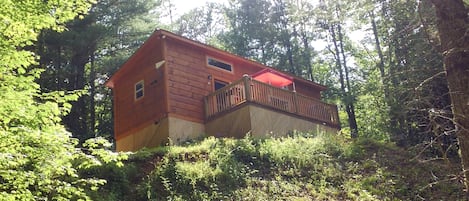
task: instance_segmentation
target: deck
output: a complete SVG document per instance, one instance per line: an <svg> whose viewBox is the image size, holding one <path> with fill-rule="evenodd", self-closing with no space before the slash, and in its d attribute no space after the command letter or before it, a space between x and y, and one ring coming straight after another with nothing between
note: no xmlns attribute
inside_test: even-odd
<svg viewBox="0 0 469 201"><path fill-rule="evenodd" d="M325 125L336 128L340 127L338 115L338 111L336 105L328 104L317 99L305 96L292 91L272 86L245 76L241 79L230 84L210 94L204 98L205 110L205 116L206 120L210 120L234 110L243 104L250 103L255 104L272 109L272 110L291 114L312 121L318 122Z"/></svg>

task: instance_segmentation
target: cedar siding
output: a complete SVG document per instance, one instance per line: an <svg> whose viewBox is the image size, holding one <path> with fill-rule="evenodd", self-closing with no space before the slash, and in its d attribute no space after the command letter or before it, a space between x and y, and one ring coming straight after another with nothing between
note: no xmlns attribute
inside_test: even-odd
<svg viewBox="0 0 469 201"><path fill-rule="evenodd" d="M166 43L166 51L167 55L166 58L168 71L169 103L170 111L168 112L187 118L185 119L196 121L202 123L204 118L203 114L203 97L208 93L207 74L205 68L205 56L203 53L189 49L183 45L168 40Z"/></svg>
<svg viewBox="0 0 469 201"><path fill-rule="evenodd" d="M115 138L119 139L131 133L136 129L141 128L156 121L161 118L167 113L165 109L166 100L166 96L163 92L165 79L163 79L164 72L163 68L156 70L154 64L163 59L163 47L160 40L149 40L121 67L124 72L119 73L123 76L118 77L113 80L114 111ZM144 96L135 101L135 84L141 80L144 80Z"/></svg>
<svg viewBox="0 0 469 201"><path fill-rule="evenodd" d="M176 115L181 118L198 122L203 123L205 119L203 98L214 91L214 81L218 80L230 83L239 79L245 74L252 74L263 69L262 67L253 65L249 62L244 61L215 52L207 50L203 48L190 46L186 43L176 40L170 38L166 38L166 58L168 70L169 90L169 97L170 113ZM232 72L207 65L207 59L208 57L228 63L232 65Z"/></svg>
<svg viewBox="0 0 469 201"><path fill-rule="evenodd" d="M231 125L231 131L222 136L241 137L245 131L253 129L263 133L269 127L251 127L260 123L250 120L261 121L257 116L250 115L248 119L233 113L224 119L207 118L208 113L207 98L215 92L215 80L232 85L238 83L246 75L251 75L269 67L253 61L201 43L185 38L163 30L156 30L149 38L121 67L105 85L113 89L115 138L117 151L131 151L146 147L156 146L166 144L169 138L175 143L205 135L214 135L226 130L220 129L227 124ZM311 102L320 102L321 92L327 88L296 76L290 75L293 79L297 93L315 99L304 103L307 105ZM144 94L142 98L135 99L135 84L143 80L144 86ZM221 68L207 64L208 58L231 65L231 72L228 66L221 64ZM289 117L279 116L278 121L298 119L300 112ZM316 128L321 122L302 120L309 123L307 128ZM241 92L239 87L227 96L223 96L223 100ZM287 125L277 125L277 126L289 128L298 124L291 123ZM210 106L219 110L220 103L215 102ZM231 118L235 118L241 123L231 124ZM288 93L292 93L293 88L290 84ZM266 107L274 112L279 112L274 108ZM286 91L275 87L274 91ZM250 105L249 112L256 111ZM222 114L217 114L216 117L224 118ZM241 133L233 133L242 128ZM242 100L238 98L229 101L237 101ZM259 114L271 114L266 111ZM219 125L213 122L225 122ZM263 83L267 87L274 87ZM236 105L229 105L230 109ZM242 106L240 101L238 109ZM231 110L225 112L236 112ZM265 100L260 98L255 100ZM263 102L256 106L261 106ZM292 111L282 111L287 113ZM248 113L238 113L244 115Z"/></svg>

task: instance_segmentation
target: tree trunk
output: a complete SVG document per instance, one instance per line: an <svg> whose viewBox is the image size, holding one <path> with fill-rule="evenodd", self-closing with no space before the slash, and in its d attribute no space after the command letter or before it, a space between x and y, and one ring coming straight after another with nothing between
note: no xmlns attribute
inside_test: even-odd
<svg viewBox="0 0 469 201"><path fill-rule="evenodd" d="M346 57L344 49L344 42L342 28L341 23L337 24L337 29L339 40L340 49L342 57L343 66L345 74L345 77L347 92L345 96L346 104L346 109L349 119L349 124L351 132L351 137L353 138L357 138L358 136L358 127L353 103L355 98L353 94L352 93L350 81L349 70L347 64ZM338 17L339 15L339 9L337 6L336 13Z"/></svg>
<svg viewBox="0 0 469 201"><path fill-rule="evenodd" d="M90 87L89 91L90 95L90 104L88 113L89 112L90 113L89 128L90 135L97 137L95 132L96 126L96 108L95 110L96 104L95 99L96 91L96 87L95 83L96 77L95 55L96 54L92 53L90 59L90 76L89 83Z"/></svg>
<svg viewBox="0 0 469 201"><path fill-rule="evenodd" d="M385 70L384 57L379 39L379 36L377 26L376 24L374 11L371 11L370 14L371 21L373 33L375 40L375 44L379 59L378 68L380 72L381 80L383 86L385 98L388 97L388 91L385 78Z"/></svg>
<svg viewBox="0 0 469 201"><path fill-rule="evenodd" d="M286 19L281 22L284 30L282 31L281 32L281 36L283 40L283 44L286 49L286 53L288 64L289 72L293 73L295 75L300 75L296 68L294 64L293 51L293 50L291 39L292 34L288 33L288 20Z"/></svg>
<svg viewBox="0 0 469 201"><path fill-rule="evenodd" d="M458 139L462 166L464 173L464 181L466 188L466 195L469 199L469 110L469 36L467 33L469 27L468 10L465 6L463 0L431 0L435 7L437 18L437 23L441 44L441 48L444 58L444 63L451 100L453 116L453 120L456 126L456 134Z"/></svg>
<svg viewBox="0 0 469 201"><path fill-rule="evenodd" d="M302 23L299 27L298 35L303 46L303 50L301 54L303 58L303 63L302 63L306 68L307 73L305 77L310 80L314 81L313 71L311 59L312 57L312 49L309 44L310 44L309 40L308 33L305 23L303 23L307 21L304 16L301 20Z"/></svg>
<svg viewBox="0 0 469 201"><path fill-rule="evenodd" d="M78 138L83 141L89 137L86 114L87 114L85 97L81 96L77 101L72 103L72 107L69 114L64 117L64 123L73 134ZM81 90L85 89L85 66L89 61L89 56L87 50L79 50L72 56L70 64L73 69L73 75L71 76L70 85L68 90Z"/></svg>
<svg viewBox="0 0 469 201"><path fill-rule="evenodd" d="M285 45L287 49L287 57L288 61L289 71L295 75L298 75L299 77L299 74L296 69L294 65L293 57L292 46L291 42L289 38L288 38L286 39L285 40Z"/></svg>
<svg viewBox="0 0 469 201"><path fill-rule="evenodd" d="M304 48L303 55L304 60L305 58L305 63L307 70L308 75L309 80L314 81L313 71L311 61L312 54L311 56L311 50L309 46L309 40L307 35L305 34L307 33L303 33L302 36L301 40L302 40Z"/></svg>
<svg viewBox="0 0 469 201"><path fill-rule="evenodd" d="M356 120L353 108L353 106L351 103L352 100L350 98L351 96L349 95L350 91L347 87L345 80L344 71L342 67L343 63L342 62L339 46L337 43L335 28L336 25L332 25L329 31L330 31L332 37L332 41L334 46L334 51L336 62L337 69L339 70L339 79L342 96L345 106L345 107L348 117L349 126L351 130L351 137L354 138L358 137L358 132ZM340 39L339 42L341 42Z"/></svg>

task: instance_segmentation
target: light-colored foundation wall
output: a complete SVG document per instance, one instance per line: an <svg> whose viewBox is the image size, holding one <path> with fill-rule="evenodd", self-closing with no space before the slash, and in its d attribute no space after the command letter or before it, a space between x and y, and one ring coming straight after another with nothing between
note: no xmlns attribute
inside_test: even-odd
<svg viewBox="0 0 469 201"><path fill-rule="evenodd" d="M301 131L306 132L311 131L317 133L321 132L336 133L338 129L330 127L279 112L262 107L250 104L248 104L236 110L215 119L206 124L206 131L208 135L219 137L229 137L242 138L246 133L251 132L253 136L257 137L272 136L283 136L294 131Z"/></svg>
<svg viewBox="0 0 469 201"><path fill-rule="evenodd" d="M145 147L154 147L164 145L168 143L170 138L173 144L179 144L185 141L206 135L220 137L227 137L242 138L250 131L254 137L275 136L284 136L293 131L305 131L335 133L339 130L333 128L279 112L254 105L246 104L236 110L226 114L207 123L206 125L170 116L161 120L158 124L152 124L135 133L116 141L116 151L135 151Z"/></svg>
<svg viewBox="0 0 469 201"><path fill-rule="evenodd" d="M144 128L139 131L116 141L116 151L136 151L140 149L145 147L149 148L164 145L168 142L169 130L169 122L168 118L164 118L156 124L152 124Z"/></svg>
<svg viewBox="0 0 469 201"><path fill-rule="evenodd" d="M171 139L172 143L177 144L181 143L190 139L194 139L203 136L205 133L205 128L204 124L194 122L181 119L173 117L168 117L169 121L169 138Z"/></svg>
<svg viewBox="0 0 469 201"><path fill-rule="evenodd" d="M197 138L205 134L205 128L204 124L189 121L173 117L169 117L162 119L159 123L150 125L134 133L116 141L116 151L136 151L145 147L149 148L154 147L165 145L169 142L169 139L171 139L171 143L178 144L188 140Z"/></svg>
<svg viewBox="0 0 469 201"><path fill-rule="evenodd" d="M284 136L294 131L310 132L318 133L322 132L331 133L337 133L338 129L330 127L289 115L260 107L253 105L249 106L251 124L252 126L252 134L257 137L268 136Z"/></svg>
<svg viewBox="0 0 469 201"><path fill-rule="evenodd" d="M246 106L242 106L242 107L236 110L226 114L211 121L206 124L206 129L207 135L211 136L220 137L231 137L240 138L244 137L247 133L251 131L250 107Z"/></svg>

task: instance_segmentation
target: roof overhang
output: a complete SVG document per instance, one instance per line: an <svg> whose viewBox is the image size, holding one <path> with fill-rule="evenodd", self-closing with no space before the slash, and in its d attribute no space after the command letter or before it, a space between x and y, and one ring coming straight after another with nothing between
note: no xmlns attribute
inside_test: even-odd
<svg viewBox="0 0 469 201"><path fill-rule="evenodd" d="M266 83L274 86L281 87L287 86L293 83L293 77L287 75L272 69L267 69L267 68L251 75L252 78L258 81Z"/></svg>

